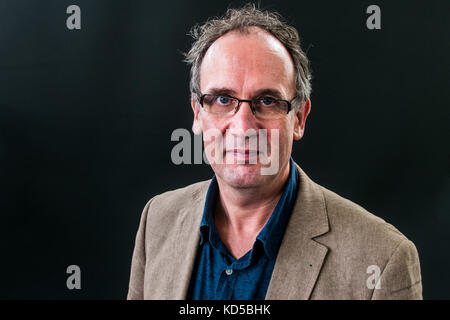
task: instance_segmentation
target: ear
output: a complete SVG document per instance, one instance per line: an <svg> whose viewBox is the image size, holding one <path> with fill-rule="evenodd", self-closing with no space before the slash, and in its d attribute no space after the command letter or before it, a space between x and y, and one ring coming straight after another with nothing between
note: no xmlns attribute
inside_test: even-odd
<svg viewBox="0 0 450 320"><path fill-rule="evenodd" d="M200 117L200 110L201 106L200 105L196 100L192 93L191 98L191 105L194 115L193 123L192 128L192 132L193 130L194 134L201 134L202 132Z"/></svg>
<svg viewBox="0 0 450 320"><path fill-rule="evenodd" d="M299 109L297 112L295 122L293 135L293 139L295 140L299 140L303 137L305 128L306 120L310 112L311 108L311 103L310 99L307 99Z"/></svg>

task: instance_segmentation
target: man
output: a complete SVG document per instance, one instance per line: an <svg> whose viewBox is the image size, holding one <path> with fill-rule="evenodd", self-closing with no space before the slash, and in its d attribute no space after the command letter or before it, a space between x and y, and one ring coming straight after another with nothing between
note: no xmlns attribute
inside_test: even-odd
<svg viewBox="0 0 450 320"><path fill-rule="evenodd" d="M185 59L191 64L191 85L194 134L203 134L205 150L212 146L217 147L218 135L213 139L208 138L210 131L221 133L223 148L206 154L215 174L212 179L158 195L149 201L143 211L134 249L128 299L422 299L422 287L418 254L414 244L391 225L360 207L313 182L291 157L293 141L302 139L306 121L311 108L308 61L301 48L296 30L282 22L279 16L248 5L240 9L229 9L224 17L211 20L193 30L195 41ZM252 137L262 141L265 133L268 141L276 141L265 148L251 143ZM271 166L276 169L269 173L263 171Z"/></svg>

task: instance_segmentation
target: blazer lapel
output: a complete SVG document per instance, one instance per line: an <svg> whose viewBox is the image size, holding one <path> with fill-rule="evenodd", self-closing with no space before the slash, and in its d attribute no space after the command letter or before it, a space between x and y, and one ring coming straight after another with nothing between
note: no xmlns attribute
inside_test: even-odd
<svg viewBox="0 0 450 320"><path fill-rule="evenodd" d="M293 299L298 300L309 299L319 274L328 250L328 248L314 240L314 238L329 231L329 225L324 198L319 186L314 183L301 169L296 163L297 169L299 173L299 189L291 217L288 223L279 251L272 276L266 296L266 299Z"/></svg>

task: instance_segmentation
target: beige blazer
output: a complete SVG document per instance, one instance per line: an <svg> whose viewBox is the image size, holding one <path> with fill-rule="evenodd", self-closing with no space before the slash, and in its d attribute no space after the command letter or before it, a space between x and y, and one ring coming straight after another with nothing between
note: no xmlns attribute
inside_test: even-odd
<svg viewBox="0 0 450 320"><path fill-rule="evenodd" d="M299 172L299 189L295 205L284 235L265 299L422 299L422 288L420 266L417 250L413 243L392 226L354 203L313 182L297 165ZM200 239L199 227L201 222L206 194L210 181L204 181L183 188L158 195L151 199L144 208L136 238L131 267L128 299L185 299Z"/></svg>

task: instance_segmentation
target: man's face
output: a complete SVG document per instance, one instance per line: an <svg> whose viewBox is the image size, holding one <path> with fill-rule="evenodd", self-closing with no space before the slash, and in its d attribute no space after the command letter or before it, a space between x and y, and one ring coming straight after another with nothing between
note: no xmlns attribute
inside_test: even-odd
<svg viewBox="0 0 450 320"><path fill-rule="evenodd" d="M198 102L192 101L194 116L193 132L197 134L204 133L205 150L211 142L206 139L205 133L213 131L220 132L224 138L223 163L215 163L213 159L208 159L218 179L234 188L251 188L269 184L277 179L281 179L287 175L288 165L292 149L293 140L298 140L302 137L306 118L310 109L309 99L297 113L293 110L280 117L273 119L260 119L253 114L248 103L243 101L235 115L219 116L205 111ZM269 90L278 94L271 97L290 101L295 95L295 74L293 62L289 54L282 44L274 37L261 29L252 27L250 34L244 34L234 31L226 34L215 41L206 52L200 68L200 86L201 94L222 94L231 96L241 99L249 100L261 97L261 92ZM244 135L249 129L253 129L257 136L261 129L267 129L267 156L273 161L274 157L278 157L279 167L277 171L270 175L261 174L261 168L271 166L260 162L248 161L256 154L248 151L253 149L249 144L249 139ZM270 145L271 138L277 130L279 138L278 149ZM226 148L233 144L235 148Z"/></svg>

